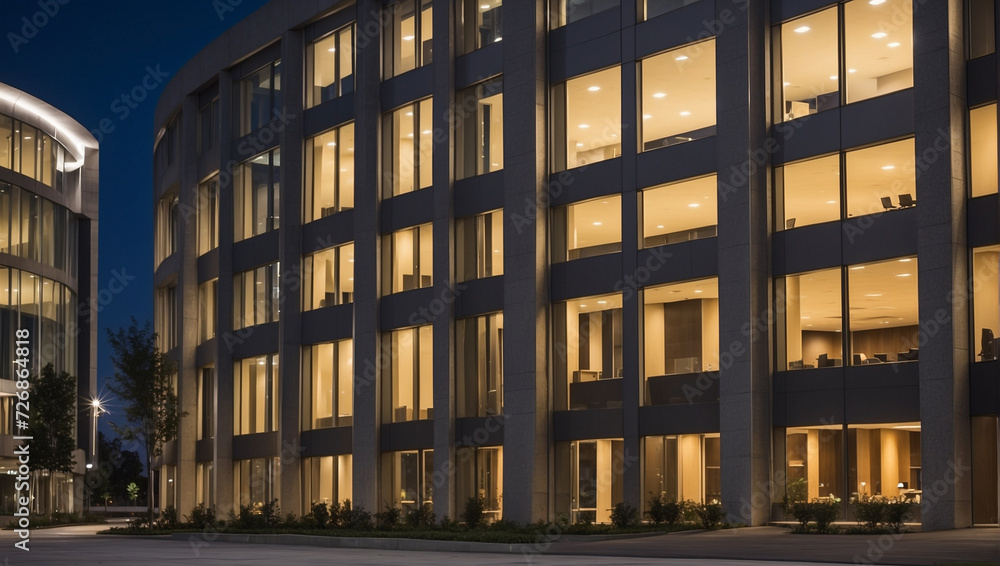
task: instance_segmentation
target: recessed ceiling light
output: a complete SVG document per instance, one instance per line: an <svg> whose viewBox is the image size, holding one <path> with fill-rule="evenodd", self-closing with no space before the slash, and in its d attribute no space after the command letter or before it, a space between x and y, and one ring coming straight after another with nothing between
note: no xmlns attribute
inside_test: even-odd
<svg viewBox="0 0 1000 566"><path fill-rule="evenodd" d="M336 47L334 47L327 50L330 52L336 52Z"/></svg>
<svg viewBox="0 0 1000 566"><path fill-rule="evenodd" d="M486 4L479 5L481 9L486 10L490 8L490 5Z"/></svg>
<svg viewBox="0 0 1000 566"><path fill-rule="evenodd" d="M783 86L789 86L792 84L789 82L783 82Z"/></svg>
<svg viewBox="0 0 1000 566"><path fill-rule="evenodd" d="M657 92L653 94L654 99L655 98L662 98L666 97L666 93L661 92Z"/></svg>
<svg viewBox="0 0 1000 566"><path fill-rule="evenodd" d="M579 128L584 129L586 129L590 127L588 124L581 124L580 123Z"/></svg>
<svg viewBox="0 0 1000 566"><path fill-rule="evenodd" d="M828 78L830 78L830 80L837 80L838 78L838 76L836 75L832 75Z"/></svg>
<svg viewBox="0 0 1000 566"><path fill-rule="evenodd" d="M410 41L414 39L414 36L412 35L406 35L408 36L403 36L403 38L402 39L406 41Z"/></svg>
<svg viewBox="0 0 1000 566"><path fill-rule="evenodd" d="M601 87L594 85L596 86L592 86L588 87L588 91L592 92L596 92L600 90L601 88Z"/></svg>
<svg viewBox="0 0 1000 566"><path fill-rule="evenodd" d="M853 270L858 270L865 269L865 266L854 266L849 269Z"/></svg>
<svg viewBox="0 0 1000 566"><path fill-rule="evenodd" d="M330 142L326 145L333 147L335 147L337 145L336 142Z"/></svg>
<svg viewBox="0 0 1000 566"><path fill-rule="evenodd" d="M662 229L665 227L662 225L657 225L657 229Z"/></svg>
<svg viewBox="0 0 1000 566"><path fill-rule="evenodd" d="M827 203L825 204L836 204L836 201L834 200L830 200L825 202Z"/></svg>
<svg viewBox="0 0 1000 566"><path fill-rule="evenodd" d="M688 59L689 57L686 55L681 55L677 57L674 59L677 61L683 61Z"/></svg>
<svg viewBox="0 0 1000 566"><path fill-rule="evenodd" d="M588 306L585 304L581 304L580 306L581 308L585 308Z"/></svg>
<svg viewBox="0 0 1000 566"><path fill-rule="evenodd" d="M698 203L692 203L688 205L689 207L694 208L700 207L700 204Z"/></svg>
<svg viewBox="0 0 1000 566"><path fill-rule="evenodd" d="M643 117L644 121L646 119L651 119L652 117L652 116L648 114L644 114Z"/></svg>
<svg viewBox="0 0 1000 566"><path fill-rule="evenodd" d="M851 73L855 73L858 71L855 69L848 69L848 72Z"/></svg>
<svg viewBox="0 0 1000 566"><path fill-rule="evenodd" d="M801 26L799 27L794 29L793 31L797 33L804 33L810 31L811 28L808 26Z"/></svg>
<svg viewBox="0 0 1000 566"><path fill-rule="evenodd" d="M877 32L871 35L871 37L878 39L885 38L888 34L884 32Z"/></svg>
<svg viewBox="0 0 1000 566"><path fill-rule="evenodd" d="M892 170L896 167L893 165L886 165L881 167L882 170Z"/></svg>
<svg viewBox="0 0 1000 566"><path fill-rule="evenodd" d="M682 116L687 116L691 115L691 112L687 111L681 111L680 114Z"/></svg>
<svg viewBox="0 0 1000 566"><path fill-rule="evenodd" d="M880 293L869 293L871 294L866 294L865 297L879 297L884 296Z"/></svg>
<svg viewBox="0 0 1000 566"><path fill-rule="evenodd" d="M912 261L912 258L902 258L904 259L900 259L899 262L908 262Z"/></svg>
<svg viewBox="0 0 1000 566"><path fill-rule="evenodd" d="M694 293L699 293L699 294L703 292L702 290L698 289L694 290Z"/></svg>
<svg viewBox="0 0 1000 566"><path fill-rule="evenodd" d="M888 47L893 48L897 47L901 45L899 42L892 42L887 44Z"/></svg>
<svg viewBox="0 0 1000 566"><path fill-rule="evenodd" d="M869 3L871 5L875 6L883 4L886 1L884 0L870 0Z"/></svg>
<svg viewBox="0 0 1000 566"><path fill-rule="evenodd" d="M406 115L407 116L411 116L413 115L412 110L411 112L407 112Z"/></svg>
<svg viewBox="0 0 1000 566"><path fill-rule="evenodd" d="M578 147L582 147L585 145L581 142L577 142L576 145Z"/></svg>
<svg viewBox="0 0 1000 566"><path fill-rule="evenodd" d="M422 134L427 135L431 134L431 130L425 130L421 132Z"/></svg>
<svg viewBox="0 0 1000 566"><path fill-rule="evenodd" d="M908 277L912 275L909 273L905 273L903 274L897 274L897 277Z"/></svg>
<svg viewBox="0 0 1000 566"><path fill-rule="evenodd" d="M598 304L607 304L607 301L605 300L601 300L596 302L598 302Z"/></svg>
<svg viewBox="0 0 1000 566"><path fill-rule="evenodd" d="M593 225L596 226L601 226L602 224L601 222L597 221L598 222L593 222Z"/></svg>

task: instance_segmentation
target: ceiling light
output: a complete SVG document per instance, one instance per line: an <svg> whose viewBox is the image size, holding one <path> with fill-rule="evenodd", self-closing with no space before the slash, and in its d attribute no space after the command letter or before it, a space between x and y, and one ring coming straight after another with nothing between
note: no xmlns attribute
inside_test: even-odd
<svg viewBox="0 0 1000 566"><path fill-rule="evenodd" d="M335 147L337 145L336 142L330 142L326 145L333 147Z"/></svg>
<svg viewBox="0 0 1000 566"><path fill-rule="evenodd" d="M585 308L588 306L585 304L581 304L580 306L581 308Z"/></svg>
<svg viewBox="0 0 1000 566"><path fill-rule="evenodd" d="M811 28L808 26L801 26L799 27L794 29L793 31L797 33L804 33L810 31Z"/></svg>
<svg viewBox="0 0 1000 566"><path fill-rule="evenodd" d="M886 45L891 48L899 47L901 44L898 42L892 42Z"/></svg>
<svg viewBox="0 0 1000 566"><path fill-rule="evenodd" d="M486 10L490 8L490 5L486 4L479 5L482 10Z"/></svg>
<svg viewBox="0 0 1000 566"><path fill-rule="evenodd" d="M607 304L607 301L605 300L601 300L596 302L598 302L598 304Z"/></svg>
<svg viewBox="0 0 1000 566"><path fill-rule="evenodd" d="M883 4L886 1L884 0L870 0L869 3L871 5L875 6Z"/></svg>
<svg viewBox="0 0 1000 566"><path fill-rule="evenodd" d="M696 208L700 206L700 204L698 203L692 203L688 205L688 206L692 208Z"/></svg>
<svg viewBox="0 0 1000 566"><path fill-rule="evenodd" d="M865 269L865 266L854 266L849 269L853 270L858 270Z"/></svg>
<svg viewBox="0 0 1000 566"><path fill-rule="evenodd" d="M683 61L688 59L690 58L686 55L681 55L677 57L674 59L677 61Z"/></svg>
<svg viewBox="0 0 1000 566"><path fill-rule="evenodd" d="M871 35L872 38L880 39L886 37L888 34L884 32L877 32Z"/></svg>
<svg viewBox="0 0 1000 566"><path fill-rule="evenodd" d="M902 274L897 274L897 277L908 277L912 275L909 273L904 273Z"/></svg>
<svg viewBox="0 0 1000 566"><path fill-rule="evenodd" d="M825 202L827 203L825 204L836 204L836 201L834 200L830 200Z"/></svg>
<svg viewBox="0 0 1000 566"><path fill-rule="evenodd" d="M687 111L681 111L680 114L682 116L687 116L691 115L691 112Z"/></svg>
<svg viewBox="0 0 1000 566"><path fill-rule="evenodd" d="M431 130L425 130L421 132L422 134L427 135L431 134Z"/></svg>
<svg viewBox="0 0 1000 566"><path fill-rule="evenodd" d="M902 258L904 259L900 259L899 262L908 262L912 261L912 258Z"/></svg>
<svg viewBox="0 0 1000 566"><path fill-rule="evenodd" d="M665 227L662 225L657 225L657 229L662 229Z"/></svg>
<svg viewBox="0 0 1000 566"><path fill-rule="evenodd" d="M602 223L598 221L599 222L593 222L593 225L596 226L601 226L602 224Z"/></svg>
<svg viewBox="0 0 1000 566"><path fill-rule="evenodd" d="M327 50L330 52L336 52L336 47L334 47Z"/></svg>
<svg viewBox="0 0 1000 566"><path fill-rule="evenodd" d="M848 72L851 73L855 73L858 71L855 69L848 69Z"/></svg>
<svg viewBox="0 0 1000 566"><path fill-rule="evenodd" d="M866 294L865 297L879 297L884 296L880 293L869 293L871 294Z"/></svg>
<svg viewBox="0 0 1000 566"><path fill-rule="evenodd" d="M792 84L789 82L783 82L783 86L789 86Z"/></svg>
<svg viewBox="0 0 1000 566"><path fill-rule="evenodd" d="M886 166L882 166L882 170L892 170L895 168L894 165L884 165Z"/></svg>
<svg viewBox="0 0 1000 566"><path fill-rule="evenodd" d="M596 86L592 86L588 87L588 91L592 92L596 92L600 90L601 88L601 87L594 85Z"/></svg>
<svg viewBox="0 0 1000 566"><path fill-rule="evenodd" d="M646 119L651 119L652 117L652 116L648 114L644 114L643 117L644 121Z"/></svg>
<svg viewBox="0 0 1000 566"><path fill-rule="evenodd" d="M830 80L837 80L838 78L838 76L836 75L832 75L828 78L830 78Z"/></svg>
<svg viewBox="0 0 1000 566"><path fill-rule="evenodd" d="M699 294L703 292L703 291L699 289L695 289L697 290L694 290L694 294L695 293Z"/></svg>
<svg viewBox="0 0 1000 566"><path fill-rule="evenodd" d="M585 145L581 142L577 142L576 145L578 147L582 147Z"/></svg>
<svg viewBox="0 0 1000 566"><path fill-rule="evenodd" d="M662 98L666 97L666 93L661 92L657 92L653 94L654 99L655 98Z"/></svg>
<svg viewBox="0 0 1000 566"><path fill-rule="evenodd" d="M579 128L584 129L586 129L590 127L588 124L581 124L580 123Z"/></svg>
<svg viewBox="0 0 1000 566"><path fill-rule="evenodd" d="M402 39L406 41L410 41L414 39L414 36L412 35L406 35L408 36L403 36L403 38Z"/></svg>

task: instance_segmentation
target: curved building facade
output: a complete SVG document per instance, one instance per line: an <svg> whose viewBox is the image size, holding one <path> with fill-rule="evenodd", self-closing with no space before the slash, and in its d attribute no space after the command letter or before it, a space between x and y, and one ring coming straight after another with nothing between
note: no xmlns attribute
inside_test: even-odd
<svg viewBox="0 0 1000 566"><path fill-rule="evenodd" d="M160 503L187 513L199 502L224 510L279 500L283 510L305 514L312 502L352 500L370 510L431 505L438 517L457 518L469 497L482 497L492 518L607 522L618 501L645 509L653 498L721 502L732 521L755 525L782 519L781 500L835 499L848 519L858 497L877 495L919 502L915 519L928 529L997 523L999 382L995 338L1000 326L995 25L993 2L828 1L582 0L503 4L498 0L274 1L213 42L172 78L157 106L155 157L156 242L155 295L160 346L179 362L177 389L187 417L159 463Z"/></svg>
<svg viewBox="0 0 1000 566"><path fill-rule="evenodd" d="M14 514L14 474L18 466L13 436L21 433L16 428L15 333L22 328L30 331L30 359L33 374L51 362L57 372L64 371L76 377L79 402L76 432L77 438L76 469L74 474L55 474L41 479L33 499L42 511L79 511L83 496L82 472L91 461L92 429L91 401L96 395L96 313L89 307L97 302L98 142L82 125L45 102L8 85L0 84L0 368L0 482L5 494L0 503L0 514Z"/></svg>

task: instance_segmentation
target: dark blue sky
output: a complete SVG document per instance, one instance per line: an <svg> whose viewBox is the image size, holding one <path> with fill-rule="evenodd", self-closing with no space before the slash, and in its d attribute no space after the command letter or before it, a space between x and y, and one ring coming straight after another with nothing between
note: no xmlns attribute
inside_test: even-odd
<svg viewBox="0 0 1000 566"><path fill-rule="evenodd" d="M100 149L99 288L104 288L116 272L136 277L97 315L102 334L98 337L99 387L112 372L105 329L126 326L130 314L142 321L152 318L153 229L152 224L152 162L153 116L164 82L125 117L115 101L141 83L150 66L173 76L193 55L227 29L264 4L267 0L146 0L141 2L118 0L3 0L0 9L0 81L29 93L62 110L89 129L96 130L102 119L110 119L116 129L102 138ZM23 18L45 24L35 30L26 28ZM120 420L123 414L112 405L112 420ZM102 430L107 431L107 419L102 419Z"/></svg>

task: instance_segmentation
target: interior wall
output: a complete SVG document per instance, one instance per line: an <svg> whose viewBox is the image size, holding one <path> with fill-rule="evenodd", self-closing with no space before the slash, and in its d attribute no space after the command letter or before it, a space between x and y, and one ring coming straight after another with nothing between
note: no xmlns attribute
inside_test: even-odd
<svg viewBox="0 0 1000 566"><path fill-rule="evenodd" d="M852 332L852 353L865 353L867 357L873 357L874 353L888 353L888 361L896 361L898 352L907 352L910 347L918 347L918 325L905 326Z"/></svg>
<svg viewBox="0 0 1000 566"><path fill-rule="evenodd" d="M702 302L701 324L702 322L701 335L702 344L701 365L702 371L718 370L720 350L719 345L719 299L703 299Z"/></svg>
<svg viewBox="0 0 1000 566"><path fill-rule="evenodd" d="M817 365L819 355L826 353L829 359L842 359L842 346L841 333L835 332L811 331L805 331L801 333L802 337L802 359L804 364Z"/></svg>
<svg viewBox="0 0 1000 566"><path fill-rule="evenodd" d="M702 485L702 460L701 439L700 435L679 435L678 440L678 466L680 470L680 482L681 500L701 501L703 492Z"/></svg>
<svg viewBox="0 0 1000 566"><path fill-rule="evenodd" d="M665 330L663 304L648 304L644 306L644 365L646 377L665 375L665 354L664 350L665 338L664 331Z"/></svg>

